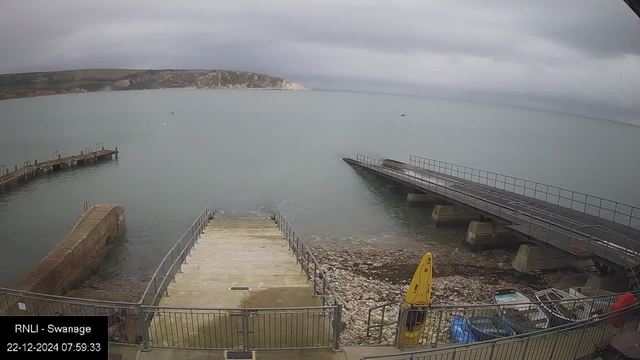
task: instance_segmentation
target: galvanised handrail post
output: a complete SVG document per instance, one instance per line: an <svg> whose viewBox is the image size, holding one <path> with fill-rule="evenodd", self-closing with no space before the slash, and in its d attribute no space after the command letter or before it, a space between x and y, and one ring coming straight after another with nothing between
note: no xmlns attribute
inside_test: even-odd
<svg viewBox="0 0 640 360"><path fill-rule="evenodd" d="M143 342L142 351L146 352L150 351L149 346L149 330L144 311L142 304L138 303L136 306L137 308L139 319Z"/></svg>
<svg viewBox="0 0 640 360"><path fill-rule="evenodd" d="M557 334L555 336L555 340L553 346L548 360L554 360L554 356L557 344L559 340L560 336L561 335Z"/></svg>
<svg viewBox="0 0 640 360"><path fill-rule="evenodd" d="M532 225L533 219L533 215L531 211L529 211L529 228L528 233L530 236L531 232Z"/></svg>
<svg viewBox="0 0 640 360"><path fill-rule="evenodd" d="M324 306L326 306L326 298L325 300L326 293L326 289L327 285L326 280L326 278L323 274L323 280L322 278L323 283L322 298L323 307Z"/></svg>
<svg viewBox="0 0 640 360"><path fill-rule="evenodd" d="M611 232L609 229L607 236L607 242L606 240L607 247L606 245L604 257L606 259L610 243L609 241L611 236Z"/></svg>
<svg viewBox="0 0 640 360"><path fill-rule="evenodd" d="M493 357L496 343L494 342L492 342L491 350L489 356L487 360L491 360L495 359Z"/></svg>
<svg viewBox="0 0 640 360"><path fill-rule="evenodd" d="M526 356L529 343L530 339L530 337L528 337L526 341L522 356L522 360L525 360L525 356Z"/></svg>
<svg viewBox="0 0 640 360"><path fill-rule="evenodd" d="M397 346L401 351L404 350L405 329L406 325L407 317L408 312L407 309L403 309L401 306L400 311L398 318L399 329L395 332L399 335L397 335Z"/></svg>
<svg viewBox="0 0 640 360"><path fill-rule="evenodd" d="M336 351L340 350L340 343L341 327L341 323L342 305L337 303L336 303L335 307L334 324L334 333L333 346L333 350Z"/></svg>

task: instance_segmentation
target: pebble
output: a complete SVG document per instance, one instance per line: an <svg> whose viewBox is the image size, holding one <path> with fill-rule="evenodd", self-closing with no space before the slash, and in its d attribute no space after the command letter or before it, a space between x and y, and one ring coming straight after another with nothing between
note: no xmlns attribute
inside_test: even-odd
<svg viewBox="0 0 640 360"><path fill-rule="evenodd" d="M392 344L395 337L395 326L384 327L381 335L379 328L369 329L372 336L367 337L369 309L391 302L396 304L385 309L384 322L397 322L398 306L403 300L414 272L424 253L424 249L411 250L403 249L394 250L374 248L363 248L355 249L343 248L329 249L325 246L314 248L313 253L325 270L344 306L345 310L342 315L343 329L341 339L344 346L356 345L377 344L379 335L383 343ZM523 275L510 268L510 259L514 255L501 251L485 252L485 256L477 254L466 254L456 249L454 255L434 253L434 274L431 300L433 304L480 304L493 302L492 294L494 290L502 288L515 288L530 296L533 291L548 287L548 283L565 275L571 271L555 271L547 276L541 273L530 275ZM372 311L371 325L382 322L382 309ZM526 277L537 281L533 283L522 280Z"/></svg>

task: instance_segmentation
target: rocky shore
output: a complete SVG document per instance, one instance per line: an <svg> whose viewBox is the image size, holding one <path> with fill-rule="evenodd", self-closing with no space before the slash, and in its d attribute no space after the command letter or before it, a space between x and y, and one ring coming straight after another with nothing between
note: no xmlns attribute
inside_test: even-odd
<svg viewBox="0 0 640 360"><path fill-rule="evenodd" d="M328 248L324 246L316 246L313 250L316 257L326 270L338 295L344 303L342 341L344 345L372 344L377 342L377 338L366 336L367 319L369 308L391 302L398 302L403 299L415 270L427 248L421 248L409 250L398 249L394 250L374 248ZM531 297L534 291L548 287L570 274L589 271L589 268L536 271L532 274L522 274L511 268L511 264L514 254L503 250L493 250L475 254L453 248L450 253L432 252L434 256L432 299L432 304L468 304L491 303L493 290L504 288L514 288ZM393 325L383 331L383 340L387 343L393 342ZM385 316L385 322L396 320L397 314L393 311ZM376 313L376 321L380 321L380 316Z"/></svg>

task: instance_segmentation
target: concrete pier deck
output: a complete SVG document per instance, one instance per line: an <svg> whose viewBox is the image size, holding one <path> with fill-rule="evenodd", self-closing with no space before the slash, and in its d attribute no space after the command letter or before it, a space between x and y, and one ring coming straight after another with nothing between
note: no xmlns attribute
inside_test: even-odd
<svg viewBox="0 0 640 360"><path fill-rule="evenodd" d="M312 297L313 289L296 262L294 254L289 250L279 230L271 219L212 219L187 259L187 263L182 265L182 273L178 273L174 282L169 285L169 297L163 297L160 306L235 308L260 308L310 306L321 306L320 299ZM235 290L245 288L249 290Z"/></svg>
<svg viewBox="0 0 640 360"><path fill-rule="evenodd" d="M334 340L334 308L323 308L321 298L314 297L313 288L304 274L275 223L269 219L211 219L172 283L168 287L168 295L163 296L149 326L150 347L218 349L249 349L253 350L311 348L331 348Z"/></svg>
<svg viewBox="0 0 640 360"><path fill-rule="evenodd" d="M638 254L636 249L640 243L640 230L630 226L550 203L535 198L531 198L431 170L388 159L382 160L359 155L356 160L348 158L343 159L351 165L384 177L406 187L437 196L448 203L465 208L506 225L506 230L523 239L540 246L558 250L577 260L591 259L624 271L635 265ZM639 215L631 209L625 220L629 223Z"/></svg>

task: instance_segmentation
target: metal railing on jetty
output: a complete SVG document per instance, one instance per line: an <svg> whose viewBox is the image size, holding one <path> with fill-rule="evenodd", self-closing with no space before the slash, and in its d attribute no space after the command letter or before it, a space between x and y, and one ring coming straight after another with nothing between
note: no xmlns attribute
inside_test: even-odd
<svg viewBox="0 0 640 360"><path fill-rule="evenodd" d="M521 178L473 168L418 156L409 155L409 165L452 176L483 185L510 192L564 207L633 228L640 229L640 208L619 202L580 192Z"/></svg>
<svg viewBox="0 0 640 360"><path fill-rule="evenodd" d="M174 348L226 349L290 349L321 348L340 349L342 305L328 277L309 248L302 240L280 209L276 206L274 216L278 226L306 276L312 282L314 294L322 299L322 306L275 308L191 308L159 306L162 296L170 296L168 288L187 259L190 252L197 243L198 239L215 213L209 204L198 216L188 229L167 253L152 276L140 300L136 303L92 300L33 293L4 288L0 288L0 315L99 315L109 317L109 342L140 345L144 350L155 347Z"/></svg>
<svg viewBox="0 0 640 360"><path fill-rule="evenodd" d="M297 232L283 214L279 207L276 206L275 217L279 228L284 235L289 247L295 254L297 260L307 277L307 280L312 282L315 295L322 297L322 306L337 306L341 307L340 301L334 290L330 280L320 265L310 249L301 239Z"/></svg>
<svg viewBox="0 0 640 360"><path fill-rule="evenodd" d="M175 279L176 273L180 272L182 264L185 262L192 249L211 218L215 217L211 209L210 202L205 209L200 213L189 228L169 251L162 260L150 280L140 300L141 304L154 306L158 305L163 295L168 295L168 287L171 281Z"/></svg>
<svg viewBox="0 0 640 360"><path fill-rule="evenodd" d="M579 359L594 353L599 349L599 342L613 336L629 331L637 331L640 323L640 304L631 306L583 320L559 326L554 328L541 330L519 335L478 342L393 354L374 356L366 356L362 359L415 360L441 360L464 359L504 360L520 359L525 360L570 360Z"/></svg>
<svg viewBox="0 0 640 360"><path fill-rule="evenodd" d="M597 224L573 219L565 215L515 199L508 193L501 193L483 185L463 180L457 180L455 176L441 175L436 171L424 172L420 171L420 166L398 163L408 167L398 169L395 163L358 154L355 159L359 165L402 183L437 195L490 216L510 225L520 234L569 252L576 250L570 254L577 256L588 255L599 261L613 264L630 272L630 277L636 287L640 285L635 273L639 270L637 264L640 264L640 241ZM636 230L620 224L622 228L635 232ZM417 162L416 157L412 157L412 162Z"/></svg>

